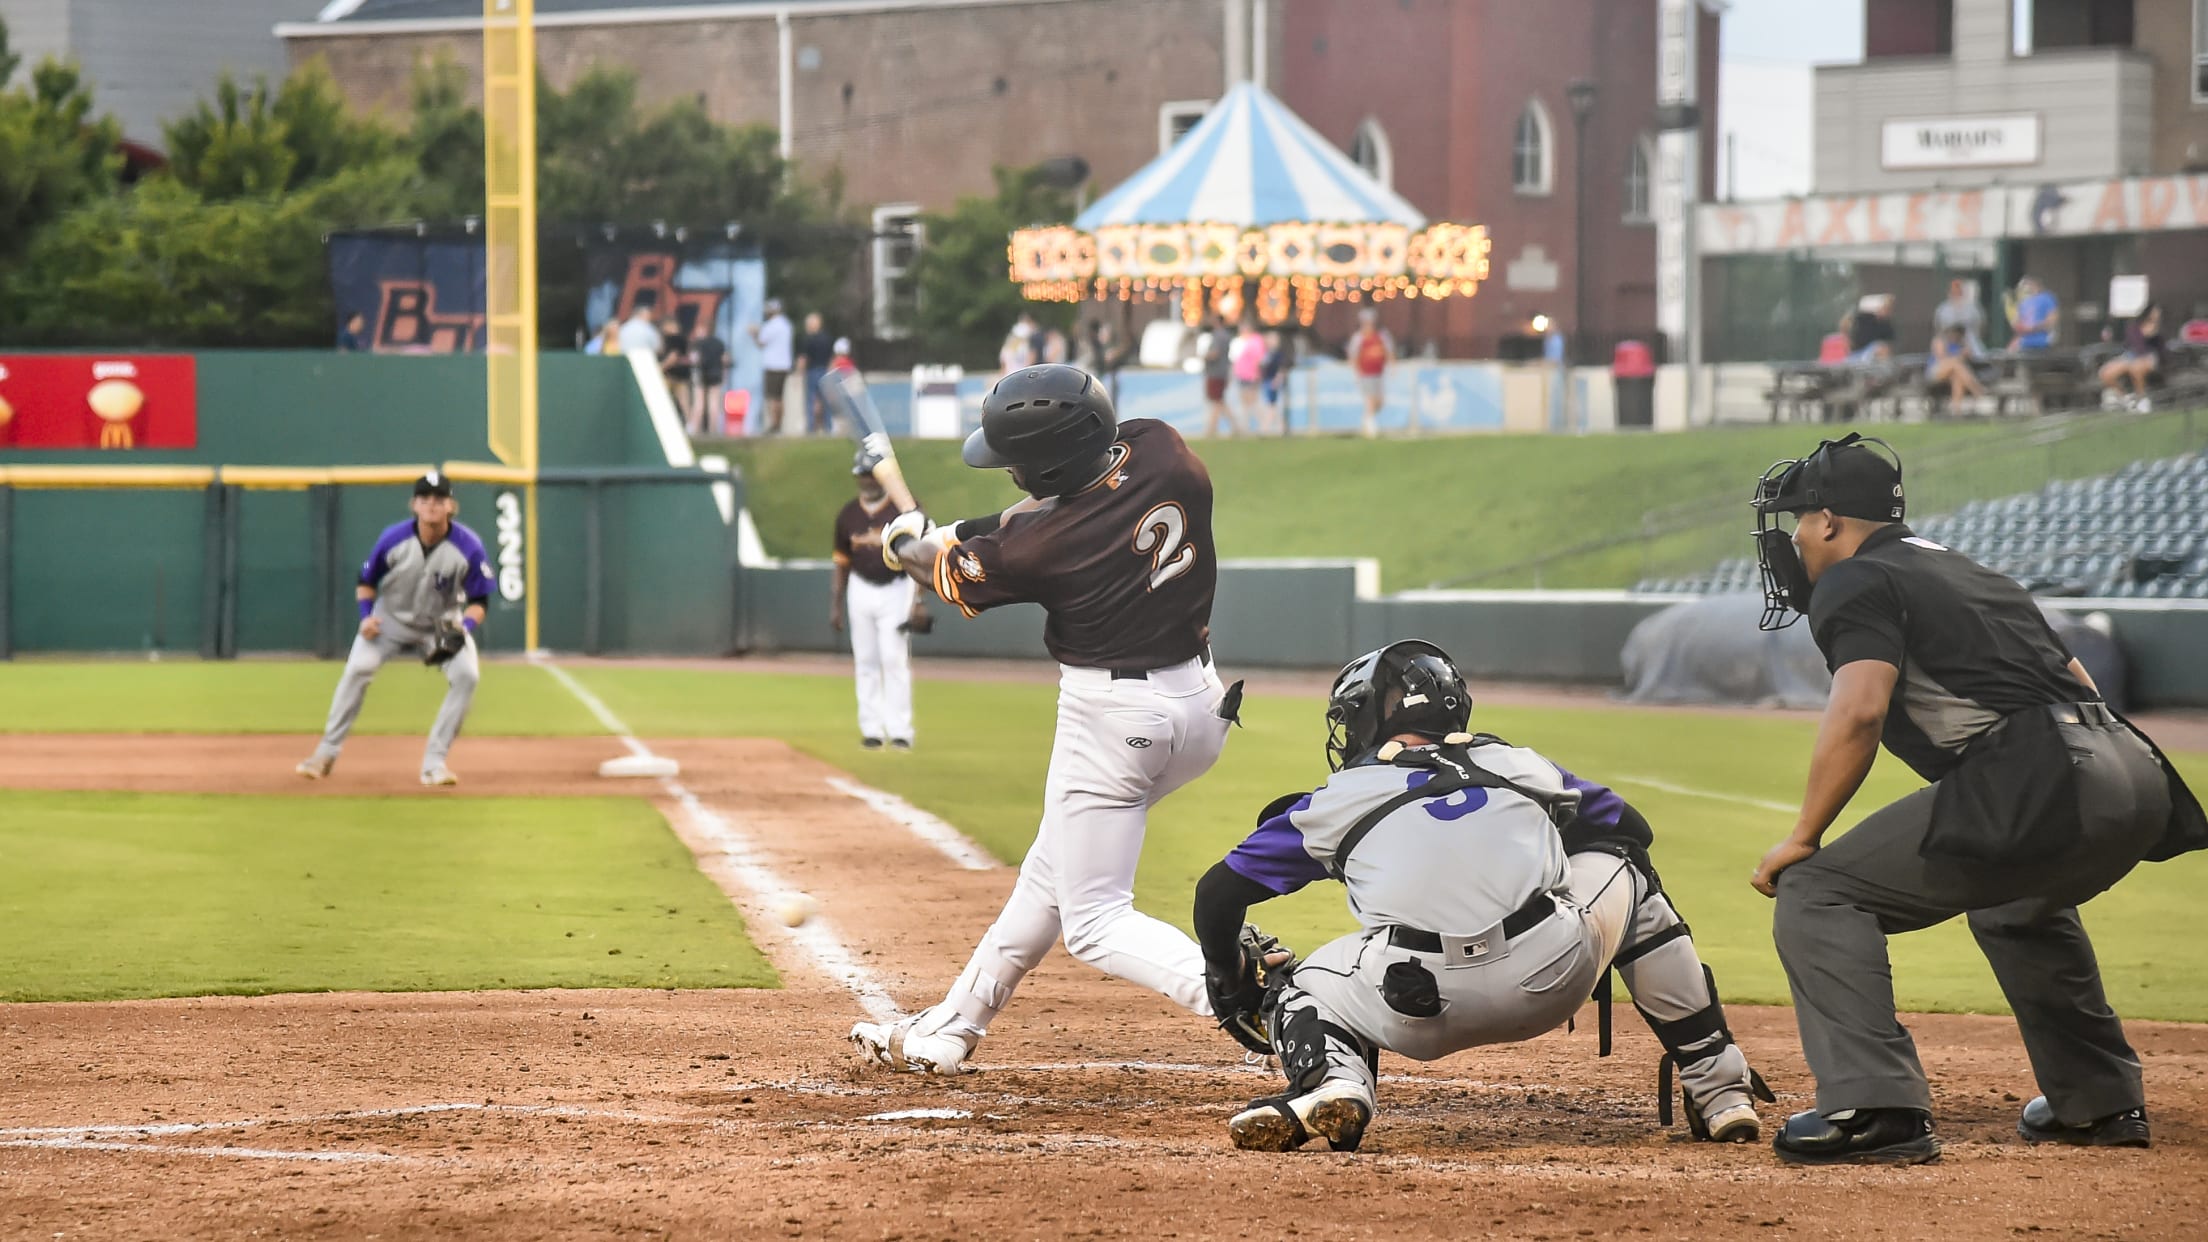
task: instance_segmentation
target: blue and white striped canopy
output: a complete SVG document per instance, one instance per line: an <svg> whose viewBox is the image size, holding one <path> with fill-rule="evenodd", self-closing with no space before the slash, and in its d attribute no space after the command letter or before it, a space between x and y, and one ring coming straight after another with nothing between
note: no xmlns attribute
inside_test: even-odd
<svg viewBox="0 0 2208 1242"><path fill-rule="evenodd" d="M1428 222L1414 207L1359 168L1275 97L1250 82L1236 84L1178 144L1085 210L1075 224L1084 232L1111 225L1209 223L1259 227L1283 223L1395 223L1416 231Z"/></svg>

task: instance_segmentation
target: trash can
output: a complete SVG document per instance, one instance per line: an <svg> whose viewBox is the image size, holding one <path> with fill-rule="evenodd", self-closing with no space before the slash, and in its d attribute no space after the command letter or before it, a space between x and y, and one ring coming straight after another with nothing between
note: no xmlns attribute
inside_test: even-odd
<svg viewBox="0 0 2208 1242"><path fill-rule="evenodd" d="M1623 340L1614 348L1612 368L1614 386L1616 426L1621 427L1649 428L1653 426L1653 393L1656 371L1652 350L1644 341Z"/></svg>

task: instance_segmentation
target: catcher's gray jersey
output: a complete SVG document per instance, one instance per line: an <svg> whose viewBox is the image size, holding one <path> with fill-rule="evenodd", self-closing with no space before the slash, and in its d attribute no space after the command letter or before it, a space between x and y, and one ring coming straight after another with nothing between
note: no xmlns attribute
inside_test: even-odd
<svg viewBox="0 0 2208 1242"><path fill-rule="evenodd" d="M1342 872L1350 906L1364 928L1407 926L1448 934L1471 934L1489 929L1540 893L1561 890L1566 880L1566 852L1557 828L1577 815L1583 793L1600 788L1575 779L1531 749L1496 744L1479 746L1471 753L1477 764L1538 794L1559 798L1554 818L1535 801L1509 789L1468 788L1446 797L1413 801L1392 811L1357 844ZM1430 771L1369 763L1341 770L1315 791L1266 821L1224 860L1236 872L1281 894L1332 873L1343 836L1369 811L1433 777Z"/></svg>
<svg viewBox="0 0 2208 1242"><path fill-rule="evenodd" d="M455 520L446 538L433 547L425 548L417 534L414 520L396 523L383 531L361 570L358 582L377 591L376 611L421 632L433 630L440 619L454 622L470 600L487 600L497 589L482 542L472 530Z"/></svg>

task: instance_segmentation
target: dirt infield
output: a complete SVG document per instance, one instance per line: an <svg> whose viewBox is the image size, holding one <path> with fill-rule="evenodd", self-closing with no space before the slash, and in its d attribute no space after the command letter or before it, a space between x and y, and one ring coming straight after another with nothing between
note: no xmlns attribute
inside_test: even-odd
<svg viewBox="0 0 2208 1242"><path fill-rule="evenodd" d="M1254 1155L1227 1148L1223 1121L1243 1099L1274 1089L1224 1038L1156 998L1055 956L1032 978L978 1056L984 1072L948 1081L901 1079L857 1067L841 1039L861 1002L809 955L827 941L906 1006L927 1002L958 967L1010 884L1010 870L969 871L826 783L836 772L770 741L669 742L693 803L652 782L615 786L588 775L611 742L467 739L455 753L465 793L653 794L717 881L768 871L819 896L824 914L794 934L745 904L754 933L790 983L784 992L574 992L310 996L0 1007L0 1237L823 1237L945 1239L1066 1236L1416 1238L1742 1237L2007 1239L2025 1236L2184 1238L2208 1236L2208 1028L2136 1022L2160 1146L2148 1153L2026 1149L2012 1129L2031 1077L2011 1023L1941 1015L1912 1022L1935 1080L1947 1158L1928 1168L1803 1171L1776 1165L1766 1149L1696 1146L1657 1130L1652 1097L1656 1047L1630 1011L1621 1011L1619 1055L1596 1060L1592 1027L1426 1065L1387 1059L1381 1111L1362 1154ZM0 786L450 795L414 786L415 742L361 738L330 783L291 777L292 739L22 738L0 749ZM1808 1082L1785 1010L1740 1008L1732 1024L1790 1109L1806 1107Z"/></svg>

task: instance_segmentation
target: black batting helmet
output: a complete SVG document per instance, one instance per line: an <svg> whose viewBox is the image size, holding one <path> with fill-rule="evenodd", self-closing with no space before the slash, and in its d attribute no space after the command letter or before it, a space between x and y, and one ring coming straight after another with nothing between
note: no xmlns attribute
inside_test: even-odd
<svg viewBox="0 0 2208 1242"><path fill-rule="evenodd" d="M1117 418L1109 395L1096 379L1077 367L1055 364L1028 366L1005 375L984 398L981 426L966 439L962 455L965 463L978 468L1010 468L1021 487L1038 498L1068 494L1089 484L1096 477L1092 467L1116 440Z"/></svg>
<svg viewBox="0 0 2208 1242"><path fill-rule="evenodd" d="M1417 733L1437 739L1466 730L1473 699L1460 670L1442 648L1420 640L1403 640L1360 656L1342 669L1331 689L1327 708L1328 734L1326 748L1330 770L1338 770L1371 754L1387 739L1399 733Z"/></svg>

